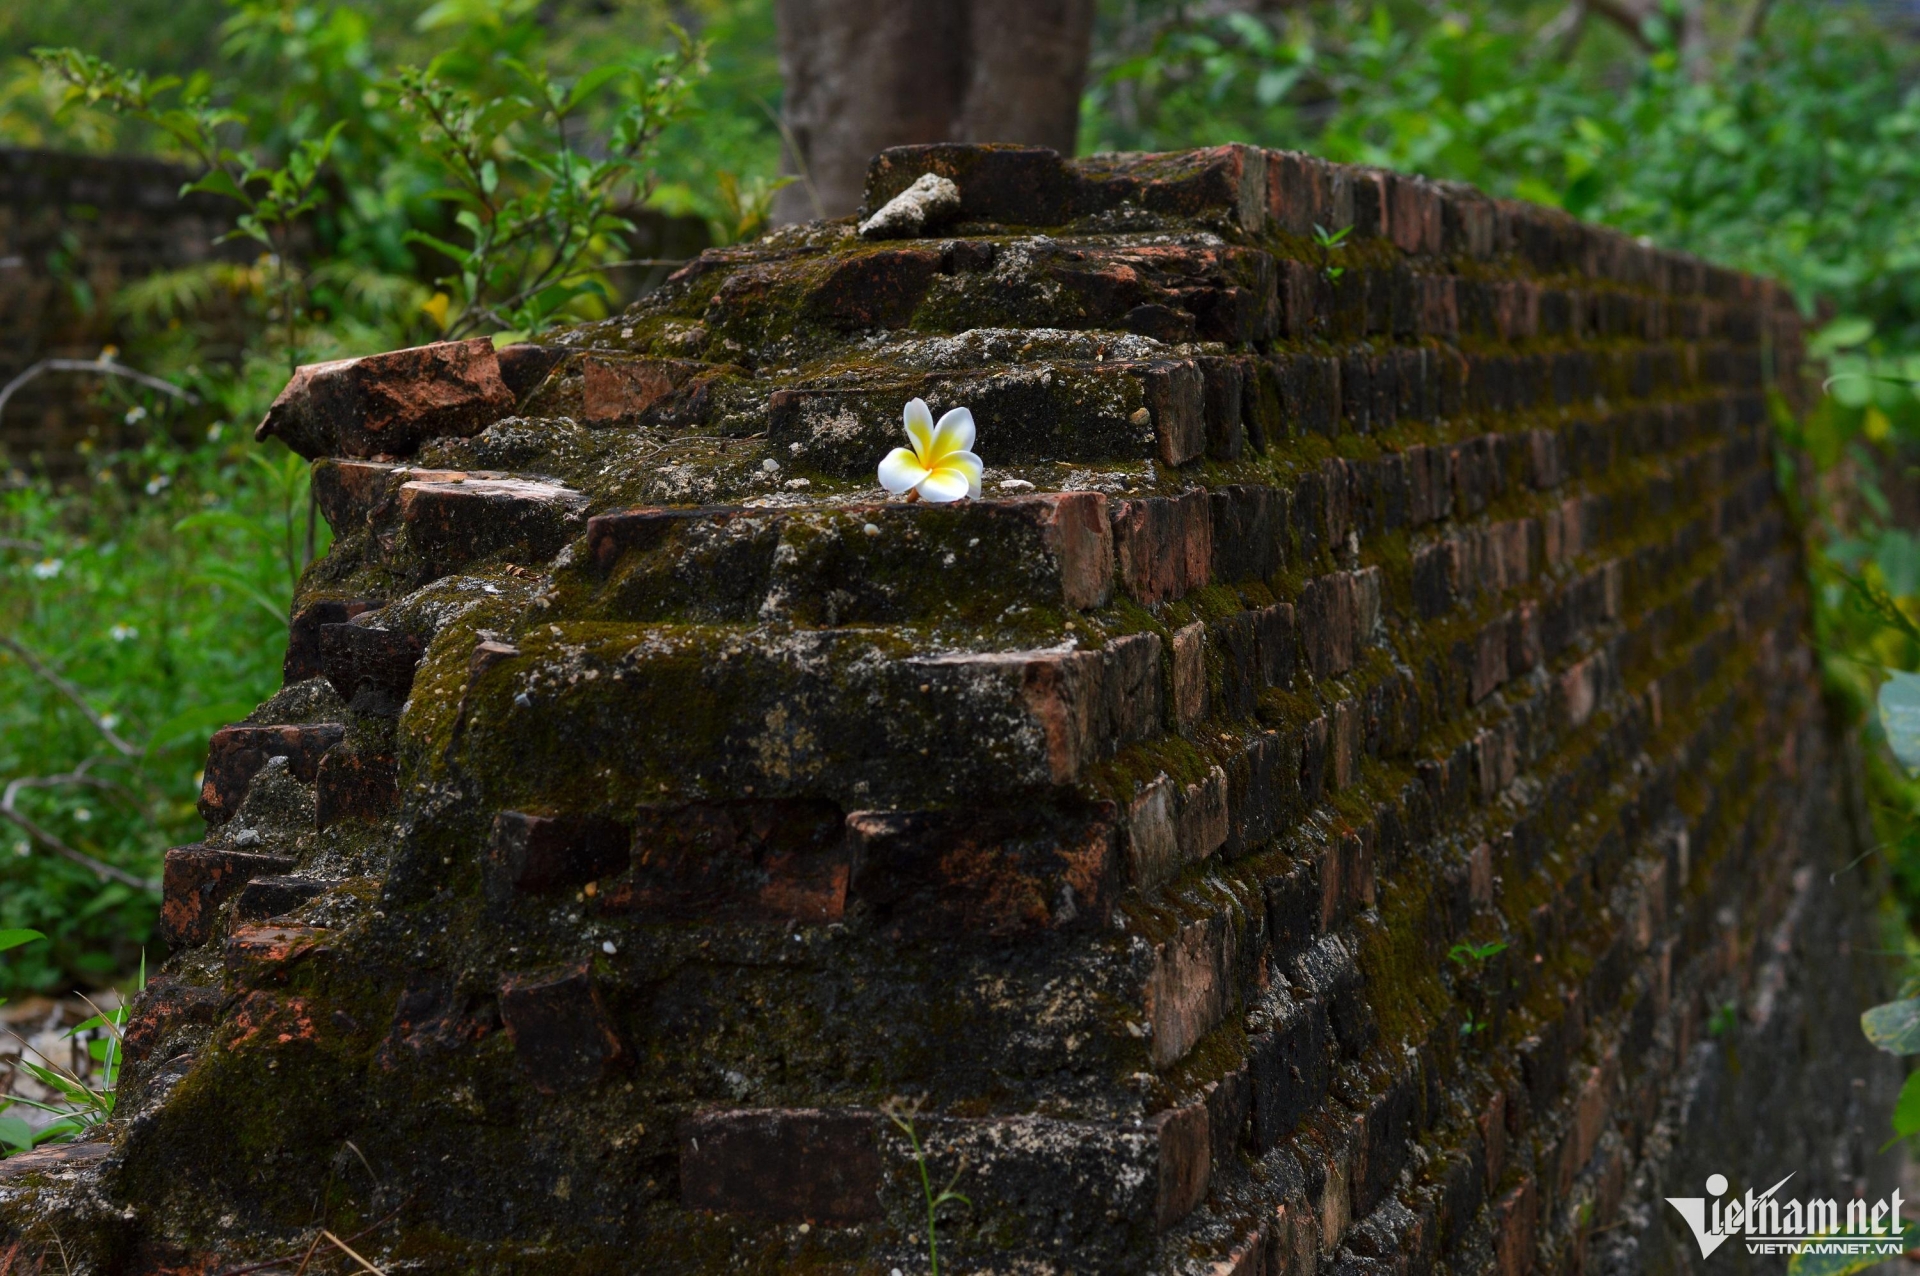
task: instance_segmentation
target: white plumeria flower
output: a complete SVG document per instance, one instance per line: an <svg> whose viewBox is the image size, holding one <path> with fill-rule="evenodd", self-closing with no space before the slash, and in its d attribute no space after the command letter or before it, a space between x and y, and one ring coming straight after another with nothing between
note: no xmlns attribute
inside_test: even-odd
<svg viewBox="0 0 1920 1276"><path fill-rule="evenodd" d="M975 424L968 408L954 408L943 415L936 426L926 402L916 397L906 404L903 414L904 429L913 447L893 449L878 466L878 479L883 488L896 495L912 492L930 503L945 503L979 495L983 470L981 459L970 450L975 440Z"/></svg>

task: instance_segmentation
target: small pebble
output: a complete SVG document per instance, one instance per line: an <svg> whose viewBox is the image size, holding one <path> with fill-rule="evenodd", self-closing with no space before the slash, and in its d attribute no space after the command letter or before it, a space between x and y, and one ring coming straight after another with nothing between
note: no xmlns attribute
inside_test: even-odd
<svg viewBox="0 0 1920 1276"><path fill-rule="evenodd" d="M771 458L767 458L762 461L761 468L764 472L771 473L777 472L780 468L779 462Z"/></svg>
<svg viewBox="0 0 1920 1276"><path fill-rule="evenodd" d="M876 537L881 533L879 527L872 523L866 523L863 527L863 533L869 536Z"/></svg>
<svg viewBox="0 0 1920 1276"><path fill-rule="evenodd" d="M601 946L604 953L608 955L614 955L617 951L616 945L613 941L609 940L604 942Z"/></svg>

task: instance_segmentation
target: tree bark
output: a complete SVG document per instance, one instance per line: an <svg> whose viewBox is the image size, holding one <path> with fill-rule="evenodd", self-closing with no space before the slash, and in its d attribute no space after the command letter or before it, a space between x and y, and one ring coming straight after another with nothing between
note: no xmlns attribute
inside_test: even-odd
<svg viewBox="0 0 1920 1276"><path fill-rule="evenodd" d="M888 146L945 141L997 141L1044 145L1071 154L1077 133L1079 101L1087 66L1094 0L777 0L784 98L785 171L801 179L781 193L774 212L777 223L851 214L860 203L868 160Z"/></svg>

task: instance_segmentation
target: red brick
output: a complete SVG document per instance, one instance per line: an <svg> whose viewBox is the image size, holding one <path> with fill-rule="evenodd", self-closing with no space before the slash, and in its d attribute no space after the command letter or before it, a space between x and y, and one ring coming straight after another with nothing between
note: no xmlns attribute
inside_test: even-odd
<svg viewBox="0 0 1920 1276"><path fill-rule="evenodd" d="M1164 1068L1182 1059L1223 1016L1229 1003L1229 961L1226 918L1215 916L1190 923L1155 949L1153 963L1144 988L1144 1008L1152 1033L1148 1052L1155 1067Z"/></svg>
<svg viewBox="0 0 1920 1276"><path fill-rule="evenodd" d="M1491 1205L1490 1214L1497 1276L1529 1276L1535 1269L1535 1234L1537 1210L1537 1192L1530 1176Z"/></svg>
<svg viewBox="0 0 1920 1276"><path fill-rule="evenodd" d="M380 821L398 805L397 759L390 755L353 752L340 746L324 756L317 774L315 819L316 829L323 829L349 819L370 822Z"/></svg>
<svg viewBox="0 0 1920 1276"><path fill-rule="evenodd" d="M604 424L635 417L702 374L713 372L713 364L671 359L622 359L589 355L581 359L582 407L587 422Z"/></svg>
<svg viewBox="0 0 1920 1276"><path fill-rule="evenodd" d="M1144 374L1145 409L1150 413L1155 434L1158 460L1169 466L1178 466L1200 457L1205 450L1207 441L1204 380L1198 365L1190 360L1149 365Z"/></svg>
<svg viewBox="0 0 1920 1276"><path fill-rule="evenodd" d="M283 662L283 683L290 685L323 675L319 644L321 627L331 624L343 624L356 616L383 605L384 600L371 598L322 599L302 608L290 620L288 647Z"/></svg>
<svg viewBox="0 0 1920 1276"><path fill-rule="evenodd" d="M1205 623L1197 621L1174 632L1171 645L1172 665L1172 706L1175 725L1187 731L1207 715L1207 687L1204 655L1206 631Z"/></svg>
<svg viewBox="0 0 1920 1276"><path fill-rule="evenodd" d="M257 429L255 438L277 437L309 460L324 455L363 457L411 455L421 443L432 437L473 435L512 410L515 400L502 378L491 339L473 338L298 368Z"/></svg>
<svg viewBox="0 0 1920 1276"><path fill-rule="evenodd" d="M844 916L854 861L840 810L829 802L752 799L641 808L633 829L631 875L599 894L601 911L660 920L674 919L829 922Z"/></svg>
<svg viewBox="0 0 1920 1276"><path fill-rule="evenodd" d="M1212 553L1212 519L1207 493L1197 492L1176 498L1151 498L1110 502L1116 564L1122 584L1143 605L1176 600L1210 581Z"/></svg>
<svg viewBox="0 0 1920 1276"><path fill-rule="evenodd" d="M1212 1149L1208 1109L1204 1103L1195 1103L1156 1114L1147 1124L1157 1142L1159 1166L1156 1215L1157 1226L1163 1231L1187 1216L1205 1200L1210 1180Z"/></svg>
<svg viewBox="0 0 1920 1276"><path fill-rule="evenodd" d="M234 898L233 915L236 922L260 922L290 914L308 902L340 884L340 879L326 879L291 876L266 876L251 879Z"/></svg>
<svg viewBox="0 0 1920 1276"><path fill-rule="evenodd" d="M286 872L293 867L293 861L285 857L214 848L199 844L169 849L164 859L162 901L158 923L158 935L172 950L203 944L210 935L219 907L253 877Z"/></svg>
<svg viewBox="0 0 1920 1276"><path fill-rule="evenodd" d="M625 1054L605 1011L585 963L554 972L517 973L503 977L498 995L501 1018L518 1059L534 1087L546 1093L566 1093L601 1081Z"/></svg>
<svg viewBox="0 0 1920 1276"><path fill-rule="evenodd" d="M286 757L289 772L302 782L314 782L323 755L344 738L345 728L337 723L282 726L228 726L212 736L197 809L210 825L224 824L239 811L253 777L274 757Z"/></svg>
<svg viewBox="0 0 1920 1276"><path fill-rule="evenodd" d="M525 342L508 345L497 350L496 357L502 379L512 394L519 400L524 400L545 381L550 372L564 360L568 352L564 347L549 347Z"/></svg>
<svg viewBox="0 0 1920 1276"><path fill-rule="evenodd" d="M1142 890L1151 890L1176 876L1184 863L1178 843L1174 815L1174 784L1163 773L1146 785L1128 808L1128 847L1129 871L1132 882Z"/></svg>
<svg viewBox="0 0 1920 1276"><path fill-rule="evenodd" d="M681 1203L687 1208L735 1213L780 1221L852 1224L879 1218L882 1169L877 1137L882 1117L859 1110L751 1109L706 1113L687 1120L679 1130Z"/></svg>
<svg viewBox="0 0 1920 1276"><path fill-rule="evenodd" d="M346 623L320 625L318 645L321 669L340 698L361 711L394 716L408 696L425 646L417 636L398 630Z"/></svg>
<svg viewBox="0 0 1920 1276"><path fill-rule="evenodd" d="M1181 857L1187 862L1197 862L1208 857L1226 842L1229 829L1226 773L1215 765L1202 780L1185 787L1181 793L1176 825Z"/></svg>
<svg viewBox="0 0 1920 1276"><path fill-rule="evenodd" d="M877 929L889 938L911 939L972 934L1003 937L1042 930L1104 926L1124 886L1116 811L1104 804L1084 818L1009 811L915 812L854 812L846 818L855 868L850 892L869 908Z"/></svg>
<svg viewBox="0 0 1920 1276"><path fill-rule="evenodd" d="M1442 249L1443 220L1442 197L1438 188L1421 178L1392 174L1386 177L1389 208L1387 229L1395 243L1404 252L1417 255L1437 255Z"/></svg>
<svg viewBox="0 0 1920 1276"><path fill-rule="evenodd" d="M486 870L489 893L502 901L514 895L575 887L625 871L629 863L632 832L627 826L605 818L573 816L546 817L505 810L495 816L488 844Z"/></svg>
<svg viewBox="0 0 1920 1276"><path fill-rule="evenodd" d="M131 1062L142 1062L173 1028L188 1025L211 1026L226 995L220 987L192 985L175 976L156 976L134 997L122 1037L125 1058Z"/></svg>
<svg viewBox="0 0 1920 1276"><path fill-rule="evenodd" d="M407 530L409 547L418 559L414 582L422 585L479 559L499 555L516 564L543 565L585 527L586 495L555 483L515 478L469 478L462 480L414 480L403 484L399 493L400 517Z"/></svg>

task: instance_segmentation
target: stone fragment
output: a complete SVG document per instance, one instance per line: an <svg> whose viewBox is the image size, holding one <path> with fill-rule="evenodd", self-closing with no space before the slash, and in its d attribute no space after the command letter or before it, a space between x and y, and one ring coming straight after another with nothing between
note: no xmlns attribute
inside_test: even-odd
<svg viewBox="0 0 1920 1276"><path fill-rule="evenodd" d="M961 190L953 181L934 172L927 172L918 177L904 190L890 199L859 225L859 234L866 239L912 238L937 228L959 213L961 206Z"/></svg>
<svg viewBox="0 0 1920 1276"><path fill-rule="evenodd" d="M444 435L471 436L513 409L514 396L503 380L491 339L476 338L300 367L254 433L259 441L276 436L302 456L405 457L427 439Z"/></svg>
<svg viewBox="0 0 1920 1276"><path fill-rule="evenodd" d="M1104 927L1122 888L1118 829L1111 809L1103 807L1086 816L1005 811L928 812L858 811L846 817L853 858L852 894L869 908L881 934L898 939L971 935L1010 937L1037 930Z"/></svg>
<svg viewBox="0 0 1920 1276"><path fill-rule="evenodd" d="M197 809L210 825L224 824L238 812L252 780L272 757L285 757L290 774L308 784L316 779L322 757L345 737L344 725L325 723L285 726L229 726L216 731L211 740Z"/></svg>
<svg viewBox="0 0 1920 1276"><path fill-rule="evenodd" d="M728 1212L782 1221L851 1224L879 1218L882 1168L877 1139L881 1116L857 1110L749 1109L703 1113L687 1120L680 1129L680 1180L682 1204L687 1208Z"/></svg>
<svg viewBox="0 0 1920 1276"><path fill-rule="evenodd" d="M314 462L311 474L311 490L314 500L336 537L347 537L368 527L373 513L386 497L392 478L403 468L392 463L329 457Z"/></svg>
<svg viewBox="0 0 1920 1276"><path fill-rule="evenodd" d="M164 858L161 906L157 934L172 950L199 945L209 937L219 907L253 877L284 872L294 867L291 858L195 845L171 848Z"/></svg>
<svg viewBox="0 0 1920 1276"><path fill-rule="evenodd" d="M558 971L513 973L503 977L499 990L499 1013L520 1064L534 1088L549 1094L566 1093L599 1083L623 1059L624 1051L603 1008L588 967L584 963Z"/></svg>
<svg viewBox="0 0 1920 1276"><path fill-rule="evenodd" d="M495 815L488 843L485 876L489 896L503 903L517 895L577 887L624 871L629 864L632 835L630 827L610 819L582 816L544 817L508 810Z"/></svg>

